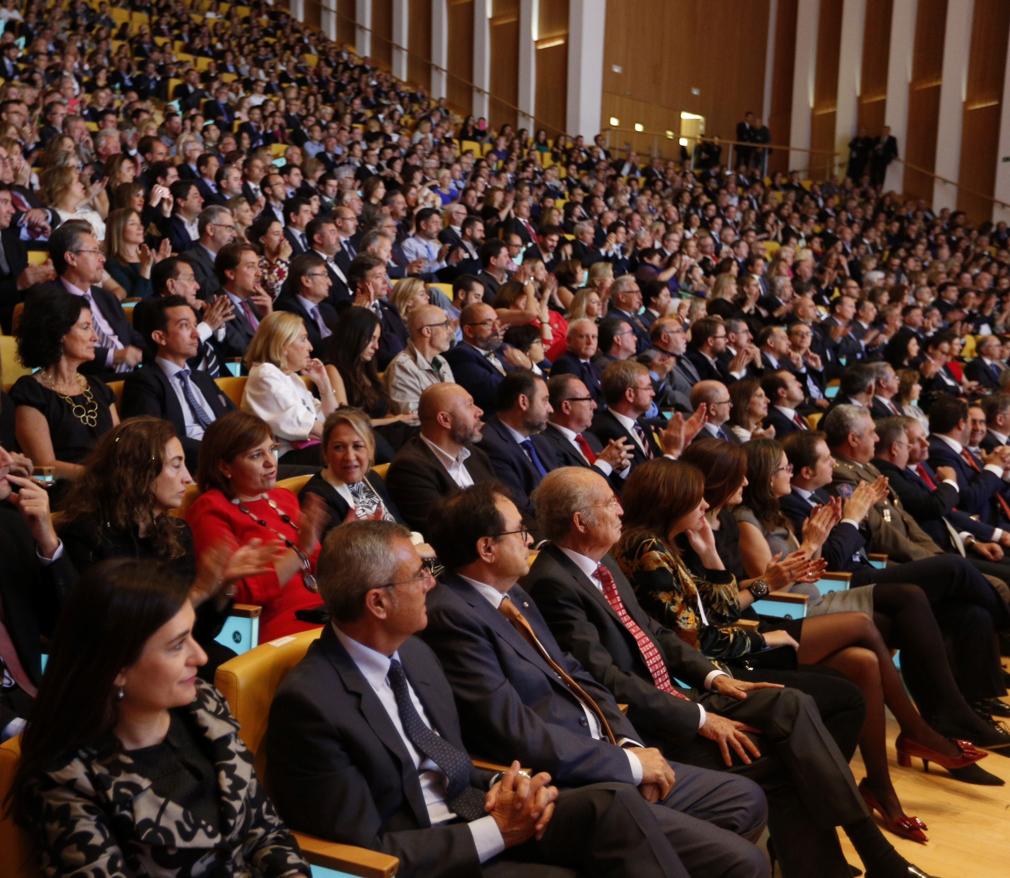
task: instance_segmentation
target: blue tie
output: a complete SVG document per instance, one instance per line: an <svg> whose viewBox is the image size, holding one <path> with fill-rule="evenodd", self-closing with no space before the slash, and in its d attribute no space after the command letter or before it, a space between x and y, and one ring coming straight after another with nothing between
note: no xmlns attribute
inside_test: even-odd
<svg viewBox="0 0 1010 878"><path fill-rule="evenodd" d="M418 751L437 765L447 778L447 803L457 815L468 821L475 820L484 815L484 797L470 782L470 761L466 753L434 732L424 721L415 708L409 693L405 672L397 659L391 659L388 677L405 735Z"/></svg>
<svg viewBox="0 0 1010 878"><path fill-rule="evenodd" d="M548 473L543 464L531 439L528 438L519 443L528 456L538 474L541 479Z"/></svg>
<svg viewBox="0 0 1010 878"><path fill-rule="evenodd" d="M189 407L194 419L201 428L206 430L214 420L206 412L198 400L189 379L190 373L188 369L181 369L176 373L181 384L184 399Z"/></svg>

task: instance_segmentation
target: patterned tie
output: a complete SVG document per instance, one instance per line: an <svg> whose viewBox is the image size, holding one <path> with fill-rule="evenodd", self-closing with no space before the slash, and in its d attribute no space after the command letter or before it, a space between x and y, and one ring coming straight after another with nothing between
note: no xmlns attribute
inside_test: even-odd
<svg viewBox="0 0 1010 878"><path fill-rule="evenodd" d="M259 328L259 321L254 312L248 300L244 298L240 300L240 307L254 332Z"/></svg>
<svg viewBox="0 0 1010 878"><path fill-rule="evenodd" d="M793 421L799 430L804 431L809 430L809 426L802 417L798 413L794 413Z"/></svg>
<svg viewBox="0 0 1010 878"><path fill-rule="evenodd" d="M689 700L672 685L665 662L654 642L648 635L630 616L619 594L613 575L607 567L600 562L594 573L602 585L603 595L625 628L635 640L641 655L649 671L656 688L683 700Z"/></svg>
<svg viewBox="0 0 1010 878"><path fill-rule="evenodd" d="M209 340L200 343L200 347L198 357L202 356L198 363L201 370L213 378L222 377L221 366L216 354L213 344Z"/></svg>
<svg viewBox="0 0 1010 878"><path fill-rule="evenodd" d="M122 345L95 302L90 291L86 291L85 295L92 313L92 328L98 340L98 347L108 349L117 350L121 349Z"/></svg>
<svg viewBox="0 0 1010 878"><path fill-rule="evenodd" d="M487 351L482 354L488 362L492 365L494 369L502 375L506 375L506 370L499 360L495 352L493 351Z"/></svg>
<svg viewBox="0 0 1010 878"><path fill-rule="evenodd" d="M983 472L982 467L980 467L973 454L966 448L962 448L961 456L970 467L976 472ZM1005 518L1010 519L1010 504L1001 493L996 493L995 496L996 501L1002 512Z"/></svg>
<svg viewBox="0 0 1010 878"><path fill-rule="evenodd" d="M181 385L184 399L189 407L194 419L201 428L206 430L214 420L205 410L197 398L189 379L190 373L189 369L181 369L176 373Z"/></svg>
<svg viewBox="0 0 1010 878"><path fill-rule="evenodd" d="M547 471L537 452L536 448L531 438L527 438L519 443L526 453L534 468L537 472L540 478L546 477Z"/></svg>
<svg viewBox="0 0 1010 878"><path fill-rule="evenodd" d="M575 441L583 455L591 466L596 460L596 455L590 446L584 435L580 433L575 433Z"/></svg>
<svg viewBox="0 0 1010 878"><path fill-rule="evenodd" d="M653 450L647 438L644 428L636 422L634 425L634 431L639 443L643 449L645 454L648 459L652 459L654 456Z"/></svg>
<svg viewBox="0 0 1010 878"><path fill-rule="evenodd" d="M310 315L318 326L322 338L326 339L332 334L322 317L318 307L313 305L310 311Z"/></svg>
<svg viewBox="0 0 1010 878"><path fill-rule="evenodd" d="M599 382L590 362L586 361L580 361L580 373L583 381L592 396L595 394L599 386Z"/></svg>
<svg viewBox="0 0 1010 878"><path fill-rule="evenodd" d="M471 763L467 754L433 731L424 721L415 708L409 693L406 677L401 664L396 658L390 664L388 679L393 692L401 722L408 739L418 751L437 765L447 778L447 802L454 812L465 820L472 821L484 816L484 795L470 784Z"/></svg>
<svg viewBox="0 0 1010 878"><path fill-rule="evenodd" d="M499 611L528 643L533 647L579 702L597 718L602 734L612 743L616 744L617 740L602 709L592 696L555 660L537 636L529 622L507 594L499 605Z"/></svg>

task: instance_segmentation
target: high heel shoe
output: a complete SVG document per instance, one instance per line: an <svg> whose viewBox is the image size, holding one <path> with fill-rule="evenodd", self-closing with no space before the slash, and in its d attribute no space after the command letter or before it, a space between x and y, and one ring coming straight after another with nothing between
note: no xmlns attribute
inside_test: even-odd
<svg viewBox="0 0 1010 878"><path fill-rule="evenodd" d="M896 818L890 818L884 810L876 796L869 787L868 780L864 778L859 784L858 789L872 815L875 812L879 814L885 829L900 837L924 844L929 841L925 833L927 825L917 817L902 814Z"/></svg>
<svg viewBox="0 0 1010 878"><path fill-rule="evenodd" d="M975 763L989 754L974 747L970 742L959 740L952 741L960 752L958 756L948 756L930 748L908 737L904 733L900 733L896 741L897 759L899 765L903 767L910 767L912 757L922 758L924 770L928 773L928 765L931 760L947 770L964 768Z"/></svg>

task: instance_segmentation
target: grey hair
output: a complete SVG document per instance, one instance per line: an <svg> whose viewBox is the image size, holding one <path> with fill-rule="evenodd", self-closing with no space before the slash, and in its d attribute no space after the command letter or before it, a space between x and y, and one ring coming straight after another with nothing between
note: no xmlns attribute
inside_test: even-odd
<svg viewBox="0 0 1010 878"><path fill-rule="evenodd" d="M200 236L204 235L209 225L217 223L226 218L231 219L231 213L228 208L220 205L212 205L203 209L198 217L198 232Z"/></svg>
<svg viewBox="0 0 1010 878"><path fill-rule="evenodd" d="M338 622L351 622L359 619L364 609L364 598L368 591L391 582L395 575L398 562L390 549L395 538L410 539L410 531L395 522L366 520L348 522L331 530L324 542L317 566L319 591L332 618Z"/></svg>
<svg viewBox="0 0 1010 878"><path fill-rule="evenodd" d="M905 416L893 416L876 421L876 428L878 436L876 447L876 453L886 452L894 443L903 437L908 426L918 422L913 418Z"/></svg>
<svg viewBox="0 0 1010 878"><path fill-rule="evenodd" d="M574 514L581 511L592 522L592 507L596 492L602 487L607 487L603 477L582 467L563 467L550 471L532 492L531 499L534 505L539 533L545 538L555 542L567 536L571 530Z"/></svg>
<svg viewBox="0 0 1010 878"><path fill-rule="evenodd" d="M844 444L850 434L859 430L860 422L864 419L870 419L869 411L865 408L848 404L840 404L829 411L818 426L826 435L827 444L833 449Z"/></svg>
<svg viewBox="0 0 1010 878"><path fill-rule="evenodd" d="M586 325L590 326L594 328L598 325L596 323L592 318L586 317L577 318L569 323L566 337L571 337L572 331Z"/></svg>
<svg viewBox="0 0 1010 878"><path fill-rule="evenodd" d="M634 275L629 274L625 274L615 278L610 289L611 296L621 293L627 288L637 285L637 281Z"/></svg>

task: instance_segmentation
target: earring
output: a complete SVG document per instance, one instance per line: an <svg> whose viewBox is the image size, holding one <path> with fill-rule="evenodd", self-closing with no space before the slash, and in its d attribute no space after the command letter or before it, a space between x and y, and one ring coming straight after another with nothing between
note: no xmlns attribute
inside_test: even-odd
<svg viewBox="0 0 1010 878"><path fill-rule="evenodd" d="M121 701L125 698L125 688L121 686L116 688L116 700Z"/></svg>

